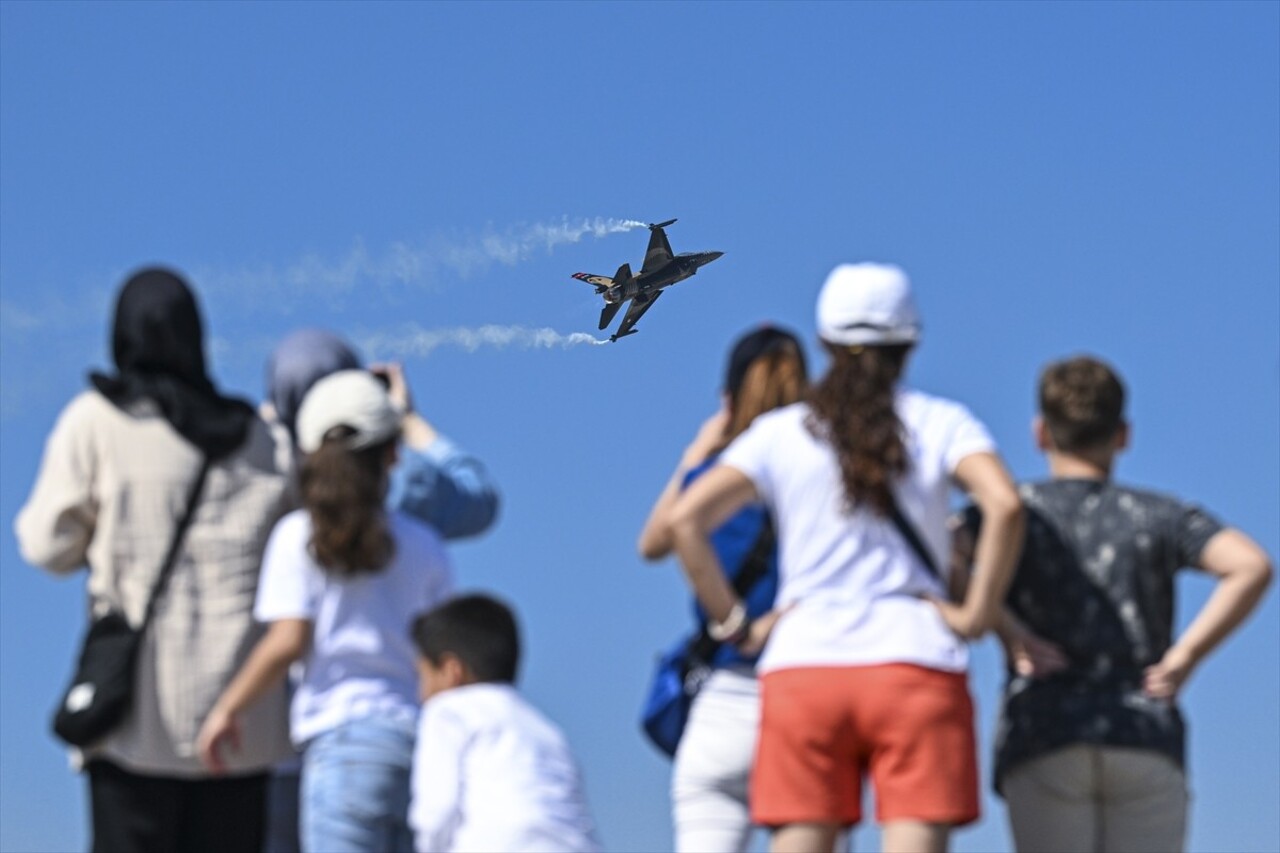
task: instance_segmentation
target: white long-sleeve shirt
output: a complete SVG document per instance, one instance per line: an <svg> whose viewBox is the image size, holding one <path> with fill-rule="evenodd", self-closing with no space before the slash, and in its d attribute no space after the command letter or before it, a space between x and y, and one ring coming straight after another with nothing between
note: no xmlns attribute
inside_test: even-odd
<svg viewBox="0 0 1280 853"><path fill-rule="evenodd" d="M592 853L600 849L583 792L579 769L560 730L523 699L510 684L480 683L450 689L435 695L426 704L420 719L412 779L412 801L409 818L419 853L457 853L477 851Z"/></svg>

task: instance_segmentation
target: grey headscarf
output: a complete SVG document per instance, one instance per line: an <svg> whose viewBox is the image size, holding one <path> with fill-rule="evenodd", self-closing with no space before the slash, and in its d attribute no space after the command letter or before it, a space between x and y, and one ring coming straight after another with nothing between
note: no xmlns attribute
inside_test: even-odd
<svg viewBox="0 0 1280 853"><path fill-rule="evenodd" d="M359 359L346 342L333 333L318 329L303 329L290 334L276 348L268 360L266 371L267 396L274 407L278 418L296 439L296 420L303 398L317 381L337 371L361 368Z"/></svg>

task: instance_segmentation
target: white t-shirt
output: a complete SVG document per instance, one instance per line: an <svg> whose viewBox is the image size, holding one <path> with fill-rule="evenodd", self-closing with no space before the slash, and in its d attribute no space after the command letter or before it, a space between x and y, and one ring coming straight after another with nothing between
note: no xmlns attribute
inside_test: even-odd
<svg viewBox="0 0 1280 853"><path fill-rule="evenodd" d="M420 719L412 777L412 801L409 818L419 853L476 851L585 853L600 850L583 791L578 767L560 730L521 697L517 690L508 684L478 683L442 691L426 702Z"/></svg>
<svg viewBox="0 0 1280 853"><path fill-rule="evenodd" d="M297 746L350 720L372 716L413 721L419 708L415 649L410 634L413 619L447 597L452 587L450 566L437 533L431 528L399 512L387 515L396 550L391 562L381 570L343 579L326 573L310 554L311 522L306 510L297 510L284 517L274 528L265 553L254 616L263 623L284 619L304 619L313 622L313 639L290 710L291 737Z"/></svg>
<svg viewBox="0 0 1280 853"><path fill-rule="evenodd" d="M796 604L776 625L759 664L761 672L797 667L909 663L949 671L964 671L968 662L967 647L945 624L934 606L918 597L921 593L944 594L943 586L924 566L891 522L862 507L849 514L837 459L829 443L814 437L805 424L810 408L802 402L761 416L721 454L720 463L746 474L774 515L780 550L778 607ZM995 450L987 429L960 404L903 388L896 395L895 408L904 426L910 468L894 488L899 507L929 548L940 571L947 572L950 478L959 462L968 455Z"/></svg>

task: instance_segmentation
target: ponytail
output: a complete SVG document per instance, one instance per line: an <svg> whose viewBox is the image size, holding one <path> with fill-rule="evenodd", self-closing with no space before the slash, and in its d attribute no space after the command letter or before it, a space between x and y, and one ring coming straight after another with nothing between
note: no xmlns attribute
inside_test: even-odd
<svg viewBox="0 0 1280 853"><path fill-rule="evenodd" d="M845 347L827 344L833 360L830 370L813 389L809 398L811 412L807 425L812 434L829 442L835 451L840 468L848 511L866 505L879 515L887 515L893 502L892 483L907 470L907 455L902 424L894 407L896 382L901 374L910 345L859 346Z"/></svg>
<svg viewBox="0 0 1280 853"><path fill-rule="evenodd" d="M321 447L304 458L300 481L303 504L310 516L312 527L311 548L313 556L325 570L343 578L382 569L390 561L395 549L383 505L385 499L387 455L393 442L386 442L360 450L349 450L341 440L352 433L348 427L336 427L326 435Z"/></svg>

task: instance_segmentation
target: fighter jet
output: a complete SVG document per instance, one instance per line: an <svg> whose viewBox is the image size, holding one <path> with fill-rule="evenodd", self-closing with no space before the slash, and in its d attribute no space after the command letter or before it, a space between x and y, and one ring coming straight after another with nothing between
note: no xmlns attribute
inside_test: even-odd
<svg viewBox="0 0 1280 853"><path fill-rule="evenodd" d="M610 337L611 342L636 332L635 324L660 296L663 289L696 274L698 268L719 258L723 253L718 251L684 253L673 256L664 228L678 221L674 219L649 226L651 236L641 271L638 275L633 275L629 264L623 263L612 278L583 272L573 274L573 278L592 284L605 301L598 328L604 330L613 320L623 303L631 299L631 304L615 334Z"/></svg>

